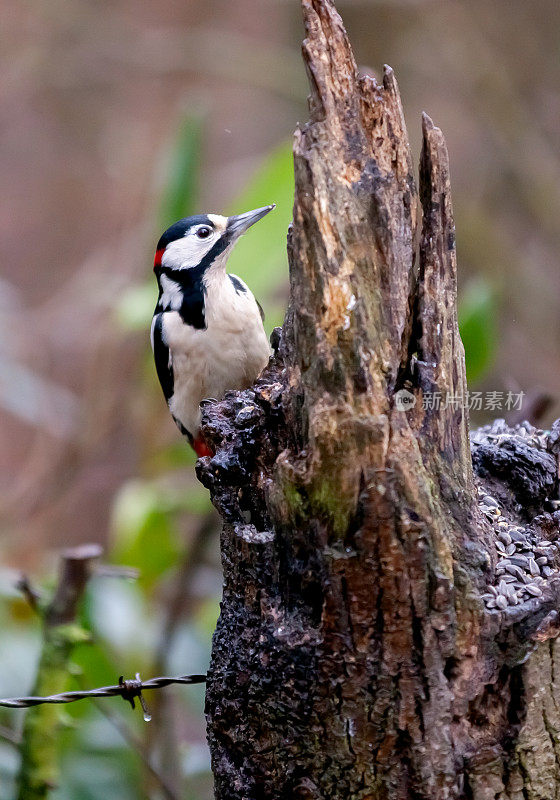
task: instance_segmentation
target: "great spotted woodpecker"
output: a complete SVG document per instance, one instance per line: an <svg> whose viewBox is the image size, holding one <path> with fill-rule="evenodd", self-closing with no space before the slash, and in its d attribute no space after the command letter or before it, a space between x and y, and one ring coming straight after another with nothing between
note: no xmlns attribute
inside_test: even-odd
<svg viewBox="0 0 560 800"><path fill-rule="evenodd" d="M226 263L236 240L276 206L270 205L240 215L228 217L211 214L194 216L180 220L165 231L158 242L154 263L154 269L160 291L151 327L151 339L157 373L173 419L181 431L189 440L198 456L210 455L211 451L200 435L201 401L208 398L221 399L227 390L248 388L268 362L271 350L263 325L263 311L242 279L226 272Z"/></svg>

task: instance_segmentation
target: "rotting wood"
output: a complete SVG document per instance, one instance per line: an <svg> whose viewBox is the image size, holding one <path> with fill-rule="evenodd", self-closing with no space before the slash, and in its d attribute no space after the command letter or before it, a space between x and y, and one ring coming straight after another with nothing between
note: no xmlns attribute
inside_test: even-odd
<svg viewBox="0 0 560 800"><path fill-rule="evenodd" d="M274 360L253 388L205 407L204 432L217 454L198 462L198 473L223 517L224 594L214 642L207 695L208 732L218 800L468 798L475 800L549 800L560 795L560 731L557 642L559 590L553 546L547 576L537 581L538 596L491 607L506 572L487 496L495 494L506 529L523 528L555 544L560 526L551 499L558 496L557 435L520 428L481 431L476 439L474 476L469 445L464 355L457 324L455 239L447 151L442 133L425 115L418 190L394 72L386 67L382 84L359 75L346 33L331 0L302 0L306 33L303 51L310 82L310 121L295 133L295 217L289 235L290 303ZM430 394L442 397L439 405L422 402ZM402 411L401 397L414 401Z"/></svg>

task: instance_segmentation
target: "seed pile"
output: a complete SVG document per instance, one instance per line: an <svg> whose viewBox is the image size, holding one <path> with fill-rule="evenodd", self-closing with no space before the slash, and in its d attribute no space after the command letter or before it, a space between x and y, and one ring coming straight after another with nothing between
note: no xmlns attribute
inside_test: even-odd
<svg viewBox="0 0 560 800"><path fill-rule="evenodd" d="M471 442L474 446L488 442L500 445L508 440L518 437L526 441L526 443L537 450L546 451L550 450L551 442L551 432L535 427L526 421L522 422L514 427L509 427L504 419L496 419L490 424L481 427L471 433Z"/></svg>
<svg viewBox="0 0 560 800"><path fill-rule="evenodd" d="M495 543L499 558L496 568L497 585L488 585L488 592L482 596L488 609L504 610L509 606L513 606L542 595L545 582L553 575L559 574L558 565L560 553L559 543L543 538L541 530L509 523L505 518L496 500L479 487L478 492L480 509L493 526L496 537Z"/></svg>

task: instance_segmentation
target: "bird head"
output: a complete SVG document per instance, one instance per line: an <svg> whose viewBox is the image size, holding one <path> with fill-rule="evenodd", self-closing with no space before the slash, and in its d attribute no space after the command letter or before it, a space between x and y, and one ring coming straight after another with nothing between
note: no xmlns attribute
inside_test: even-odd
<svg viewBox="0 0 560 800"><path fill-rule="evenodd" d="M179 273L189 270L196 269L203 272L215 264L224 265L231 250L238 239L254 224L276 207L272 204L243 214L228 217L212 214L192 216L178 221L164 232L158 243L154 261L154 269L157 275L164 271L168 273Z"/></svg>

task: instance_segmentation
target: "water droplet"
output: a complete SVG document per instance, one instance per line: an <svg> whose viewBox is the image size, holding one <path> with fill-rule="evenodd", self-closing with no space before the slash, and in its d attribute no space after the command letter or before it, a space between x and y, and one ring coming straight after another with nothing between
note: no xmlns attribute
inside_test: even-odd
<svg viewBox="0 0 560 800"><path fill-rule="evenodd" d="M152 718L151 714L145 711L143 714L143 718L146 723L150 722Z"/></svg>

